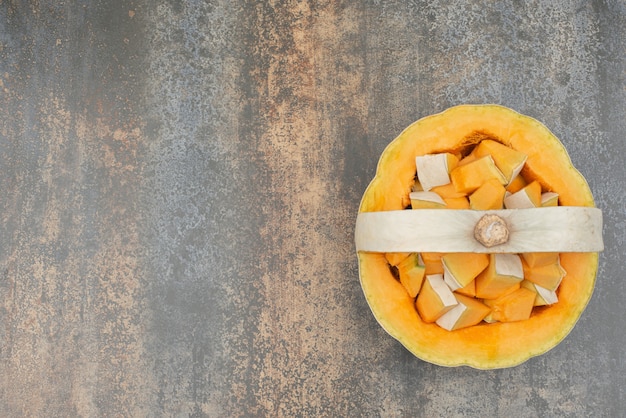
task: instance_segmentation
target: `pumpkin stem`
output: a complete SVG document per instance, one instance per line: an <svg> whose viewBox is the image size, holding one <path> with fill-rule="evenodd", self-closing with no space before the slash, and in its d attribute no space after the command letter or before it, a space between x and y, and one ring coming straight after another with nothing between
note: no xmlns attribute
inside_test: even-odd
<svg viewBox="0 0 626 418"><path fill-rule="evenodd" d="M486 247L491 247L506 243L509 238L509 231L505 221L500 216L492 214L487 214L480 218L474 229L474 236L476 240Z"/></svg>

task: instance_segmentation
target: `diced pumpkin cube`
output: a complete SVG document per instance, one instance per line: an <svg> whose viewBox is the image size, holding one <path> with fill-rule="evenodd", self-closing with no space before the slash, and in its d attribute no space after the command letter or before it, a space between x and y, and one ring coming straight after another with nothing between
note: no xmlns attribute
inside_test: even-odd
<svg viewBox="0 0 626 418"><path fill-rule="evenodd" d="M450 183L441 186L433 187L430 191L437 193L440 196L445 199L450 198L454 198L465 197L466 193L461 192L457 191L452 183Z"/></svg>
<svg viewBox="0 0 626 418"><path fill-rule="evenodd" d="M479 158L489 155L494 159L495 164L502 173L506 179L506 185L519 174L522 169L527 158L526 154L493 140L483 140L476 146L472 152L474 154Z"/></svg>
<svg viewBox="0 0 626 418"><path fill-rule="evenodd" d="M453 331L475 325L481 322L490 311L490 308L478 300L473 298L458 294L455 296L458 304L442 315L436 320L437 325L449 331Z"/></svg>
<svg viewBox="0 0 626 418"><path fill-rule="evenodd" d="M547 289L535 284L535 287L537 291L537 294L534 305L537 306L541 306L550 305L554 304L558 302L558 296L556 291L551 291Z"/></svg>
<svg viewBox="0 0 626 418"><path fill-rule="evenodd" d="M400 281L407 291L410 297L415 298L419 292L421 288L425 274L425 267L418 253L413 253L400 263L397 266Z"/></svg>
<svg viewBox="0 0 626 418"><path fill-rule="evenodd" d="M427 191L422 191L420 192L411 192L410 197L411 205L412 209L441 209L446 207L445 201L437 194L433 192Z"/></svg>
<svg viewBox="0 0 626 418"><path fill-rule="evenodd" d="M558 302L558 296L556 291L552 291L542 287L528 280L523 280L520 286L535 292L536 294L534 306L541 306L550 305Z"/></svg>
<svg viewBox="0 0 626 418"><path fill-rule="evenodd" d="M449 174L451 170L455 168L458 163L458 159L454 154L448 153L441 153L437 154L430 154L416 157L417 175L420 183L424 191L428 191L434 187L444 185L450 183L450 179Z"/></svg>
<svg viewBox="0 0 626 418"><path fill-rule="evenodd" d="M491 311L486 318L487 322L495 321L502 322L511 322L529 319L530 317L536 296L535 292L521 286L520 288L510 293L495 299L488 299L484 300L484 304L490 307Z"/></svg>
<svg viewBox="0 0 626 418"><path fill-rule="evenodd" d="M455 293L460 294L471 297L475 297L476 293L475 280L473 280L465 286L456 290Z"/></svg>
<svg viewBox="0 0 626 418"><path fill-rule="evenodd" d="M491 299L497 298L518 288L524 277L524 273L521 258L515 254L501 254L490 254L490 261L489 265L476 279L476 295L478 298Z"/></svg>
<svg viewBox="0 0 626 418"><path fill-rule="evenodd" d="M559 197L558 193L550 192L546 192L541 194L541 199L540 199L542 208L543 207L549 207L558 206L558 197Z"/></svg>
<svg viewBox="0 0 626 418"><path fill-rule="evenodd" d="M453 291L460 289L472 282L489 264L489 255L482 253L451 253L444 255L441 259L444 270L444 280Z"/></svg>
<svg viewBox="0 0 626 418"><path fill-rule="evenodd" d="M385 257L388 263L392 266L396 266L402 261L408 257L411 253L402 253L395 252L391 253L385 253Z"/></svg>
<svg viewBox="0 0 626 418"><path fill-rule="evenodd" d="M541 186L537 181L533 181L516 193L510 194L504 198L504 204L507 209L519 209L539 207L541 206Z"/></svg>
<svg viewBox="0 0 626 418"><path fill-rule="evenodd" d="M470 209L483 210L502 209L504 197L506 190L502 184L498 181L493 179L484 183L475 191L469 196Z"/></svg>
<svg viewBox="0 0 626 418"><path fill-rule="evenodd" d="M549 264L542 266L529 267L526 263L523 263L524 274L524 278L542 287L552 291L556 290L561 282L566 273L558 261L555 263Z"/></svg>
<svg viewBox="0 0 626 418"><path fill-rule="evenodd" d="M477 158L475 154L469 153L471 154L469 154L461 159L457 165L457 167L460 166L465 165L476 160Z"/></svg>
<svg viewBox="0 0 626 418"><path fill-rule="evenodd" d="M425 279L421 290L417 297L416 303L416 307L421 318L424 322L431 323L435 321L442 315L454 307L458 302L450 289L445 283L441 274L436 275L427 275Z"/></svg>
<svg viewBox="0 0 626 418"><path fill-rule="evenodd" d="M522 253L521 255L525 263L530 267L544 266L550 264L554 264L559 262L559 253L555 252L533 252L531 253Z"/></svg>
<svg viewBox="0 0 626 418"><path fill-rule="evenodd" d="M437 253L424 252L420 253L420 255L426 269L425 275L439 274L444 274L443 265L441 259L444 253Z"/></svg>
<svg viewBox="0 0 626 418"><path fill-rule="evenodd" d="M521 190L525 190L529 198L535 207L541 206L541 201L542 189L541 184L537 181L533 181L526 186Z"/></svg>
<svg viewBox="0 0 626 418"><path fill-rule="evenodd" d="M518 192L520 190L528 184L524 177L521 175L517 175L506 187L506 191L512 193Z"/></svg>
<svg viewBox="0 0 626 418"><path fill-rule="evenodd" d="M470 205L469 200L465 197L459 197L455 198L444 198L444 202L446 203L446 208L449 209L470 209Z"/></svg>
<svg viewBox="0 0 626 418"><path fill-rule="evenodd" d="M486 156L461 166L457 166L450 174L451 181L458 192L471 193L478 188L484 183L492 179L498 180L502 184L506 184L507 180L496 166L491 156Z"/></svg>

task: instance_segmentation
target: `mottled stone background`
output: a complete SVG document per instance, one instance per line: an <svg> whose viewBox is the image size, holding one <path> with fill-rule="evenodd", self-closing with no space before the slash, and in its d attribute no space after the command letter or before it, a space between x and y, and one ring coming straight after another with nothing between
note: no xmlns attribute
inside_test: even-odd
<svg viewBox="0 0 626 418"><path fill-rule="evenodd" d="M626 411L626 332L624 327L625 263L626 3L622 0L389 1L109 0L60 1L0 0L0 415L4 417L252 417L261 416L466 417L619 417ZM605 241L595 294L574 331L555 350L512 369L485 372L468 368L446 369L417 360L377 325L360 291L353 242L353 227L360 197L374 173L378 156L389 141L414 120L460 103L499 103L542 120L563 140L576 167L586 176L605 217Z"/></svg>

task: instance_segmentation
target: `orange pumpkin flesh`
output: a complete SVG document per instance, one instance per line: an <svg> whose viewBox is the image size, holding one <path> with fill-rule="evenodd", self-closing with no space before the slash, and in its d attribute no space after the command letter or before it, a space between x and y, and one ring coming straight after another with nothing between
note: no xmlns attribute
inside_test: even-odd
<svg viewBox="0 0 626 418"><path fill-rule="evenodd" d="M530 319L518 322L483 324L450 332L434 324L423 323L415 309L413 300L392 273L384 254L358 252L360 279L364 294L377 320L388 333L398 340L412 353L423 360L444 366L456 366L465 365L481 369L491 369L509 367L519 364L554 347L570 332L590 299L594 285L598 262L598 253L562 253L560 261L567 274L558 289L559 303L535 309ZM360 212L396 210L404 209L415 178L415 156L443 152L464 154L483 139L493 139L526 154L528 158L522 172L525 178L538 181L544 190L558 192L561 206L594 206L593 197L585 179L573 166L562 144L545 126L533 119L501 106L491 105L461 105L422 119L412 124L390 143L381 156L375 177L365 192L360 205Z"/></svg>

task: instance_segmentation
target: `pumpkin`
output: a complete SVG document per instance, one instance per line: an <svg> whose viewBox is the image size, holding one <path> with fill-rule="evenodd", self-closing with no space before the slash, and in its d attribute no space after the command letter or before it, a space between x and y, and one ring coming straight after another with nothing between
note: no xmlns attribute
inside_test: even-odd
<svg viewBox="0 0 626 418"><path fill-rule="evenodd" d="M461 105L416 121L387 146L380 158L375 176L362 197L355 231L360 283L366 299L376 319L387 332L420 359L443 366L468 366L480 369L512 367L553 348L570 333L592 296L598 264L598 251L602 250L602 220L586 180L574 167L563 145L549 129L534 119L499 105ZM444 273L431 263L444 259L458 271L460 263L444 256L449 253L486 253L493 260L499 252L503 260L512 256L537 278L545 276L550 268L533 266L546 258L545 264L556 262L567 273L555 293L538 285L547 281L515 279L514 293L524 295L524 302L516 302L509 296L490 303L492 312L488 314L483 306L466 308L478 300L471 295L485 290L478 285L492 289L498 273L483 271L483 278L469 289L463 272L454 273L462 292L463 308L456 314L443 305L435 307L457 321L464 309L478 319L479 323L459 329L445 317L449 330L434 323L432 318L422 319L416 307L416 298L409 294L398 278L396 265L415 251L422 255L427 275ZM449 192L478 193L466 205L442 209L427 194L447 186ZM432 163L423 156L441 154L439 175L428 179L425 189L415 182L420 174L417 165ZM489 223L489 231L504 227L506 234L492 242L481 240L480 221ZM490 200L491 193L503 195L505 187L509 203L501 208ZM516 318L529 309L531 299L535 305L528 319L505 322L490 320L501 318ZM438 180L447 176L456 188L452 189ZM545 305L551 293L558 294L558 302ZM467 255L468 267L483 261ZM423 209L407 210L410 201L422 205ZM420 303L421 310L436 309L426 303ZM431 294L433 280L423 280ZM496 170L497 164L506 164L506 170ZM488 321L480 321L486 314Z"/></svg>

